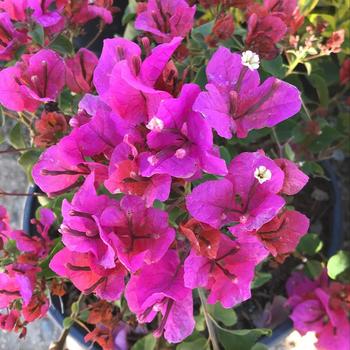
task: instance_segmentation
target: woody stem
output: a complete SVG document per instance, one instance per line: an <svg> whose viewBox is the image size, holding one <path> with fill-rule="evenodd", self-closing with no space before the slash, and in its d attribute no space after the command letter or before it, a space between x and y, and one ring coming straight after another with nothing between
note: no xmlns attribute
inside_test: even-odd
<svg viewBox="0 0 350 350"><path fill-rule="evenodd" d="M198 291L199 296L203 307L203 311L209 335L210 342L211 342L213 350L220 350L218 343L214 326L209 316L208 311L206 305L206 299L203 290L199 288Z"/></svg>

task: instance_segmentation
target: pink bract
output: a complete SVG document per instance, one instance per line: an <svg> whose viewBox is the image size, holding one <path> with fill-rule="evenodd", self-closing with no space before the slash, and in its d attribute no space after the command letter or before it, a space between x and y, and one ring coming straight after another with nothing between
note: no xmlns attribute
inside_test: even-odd
<svg viewBox="0 0 350 350"><path fill-rule="evenodd" d="M294 86L273 77L268 78L260 85L259 72L250 70L241 64L241 55L231 52L226 48L221 47L216 52L209 62L206 70L208 81L206 86L207 92L201 92L198 98L194 105L194 110L200 112L210 125L221 136L229 139L235 134L240 138L246 137L249 131L255 129L260 129L264 127L272 127L296 114L301 108L300 92Z"/></svg>
<svg viewBox="0 0 350 350"><path fill-rule="evenodd" d="M135 28L141 30L152 33L158 43L168 42L173 38L178 36L185 37L192 28L193 25L196 8L195 6L190 7L186 0L148 0L145 10L138 14L135 23Z"/></svg>
<svg viewBox="0 0 350 350"><path fill-rule="evenodd" d="M43 49L33 55L23 55L22 60L14 66L6 68L0 71L0 80L5 83L1 85L0 92L0 103L7 108L17 111L21 111L25 110L33 112L43 103L54 101L63 88L65 83L64 72L64 65L63 61L58 54L51 50Z"/></svg>
<svg viewBox="0 0 350 350"><path fill-rule="evenodd" d="M191 289L185 287L183 277L184 272L176 252L170 249L163 258L155 264L143 267L138 274L133 274L127 286L125 295L131 311L135 313L140 322L151 322L160 311L163 317L158 329L153 333L157 338L164 333L165 339L172 343L176 343L181 341L192 333L194 329L195 323L193 316L193 302Z"/></svg>
<svg viewBox="0 0 350 350"><path fill-rule="evenodd" d="M284 174L277 165L262 152L260 151L253 153L245 152L233 159L230 165L228 174L225 178L218 180L207 181L194 188L191 194L186 197L186 205L189 212L193 217L216 228L229 224L236 223L235 230L249 230L258 229L264 224L273 218L285 204L284 199L278 195L282 188L284 179ZM259 182L255 175L256 170L261 166L271 172L271 178L263 183Z"/></svg>

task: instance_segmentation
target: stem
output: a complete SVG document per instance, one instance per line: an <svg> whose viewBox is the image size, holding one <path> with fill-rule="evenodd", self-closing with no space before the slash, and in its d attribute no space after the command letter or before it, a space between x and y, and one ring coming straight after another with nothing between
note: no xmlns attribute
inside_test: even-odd
<svg viewBox="0 0 350 350"><path fill-rule="evenodd" d="M27 147L29 148L24 148L12 149L8 150L0 151L0 154L14 153L19 152L31 150L35 149L31 147Z"/></svg>
<svg viewBox="0 0 350 350"><path fill-rule="evenodd" d="M310 113L302 98L301 97L301 102L304 110L309 120L312 120Z"/></svg>
<svg viewBox="0 0 350 350"><path fill-rule="evenodd" d="M75 323L76 323L85 330L85 331L89 333L90 331L90 330L83 322L76 318L74 319Z"/></svg>
<svg viewBox="0 0 350 350"><path fill-rule="evenodd" d="M280 142L278 138L278 136L274 127L272 129L272 134L273 138L276 143L278 148L279 156L281 158L283 158L283 147Z"/></svg>
<svg viewBox="0 0 350 350"><path fill-rule="evenodd" d="M58 340L50 344L49 349L50 350L64 350L64 346L66 341L66 339L69 333L69 329L64 328Z"/></svg>
<svg viewBox="0 0 350 350"><path fill-rule="evenodd" d="M206 305L206 301L203 290L202 289L198 289L198 293L200 298L203 309L204 314L207 327L208 328L209 338L211 342L213 349L214 350L220 350L217 339L214 326L207 310Z"/></svg>
<svg viewBox="0 0 350 350"><path fill-rule="evenodd" d="M286 77L291 74L300 62L300 58L298 57L295 58L295 59L290 65L285 75L285 77Z"/></svg>
<svg viewBox="0 0 350 350"><path fill-rule="evenodd" d="M237 45L240 50L244 49L244 46L234 35L231 37L232 39Z"/></svg>
<svg viewBox="0 0 350 350"><path fill-rule="evenodd" d="M98 32L96 34L85 47L86 48L88 48L94 44L97 39L98 39L102 32L104 28L104 23L101 21L100 20L99 28Z"/></svg>

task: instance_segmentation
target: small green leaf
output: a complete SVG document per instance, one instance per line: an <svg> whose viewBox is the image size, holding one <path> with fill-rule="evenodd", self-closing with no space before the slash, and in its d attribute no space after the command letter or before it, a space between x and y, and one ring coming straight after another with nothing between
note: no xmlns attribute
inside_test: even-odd
<svg viewBox="0 0 350 350"><path fill-rule="evenodd" d="M40 151L36 150L30 150L28 151L23 153L18 160L18 163L21 165L25 172L28 178L29 182L33 182L31 173L34 165L37 161L41 153Z"/></svg>
<svg viewBox="0 0 350 350"><path fill-rule="evenodd" d="M220 146L220 151L221 159L222 157L225 161L227 165L228 164L231 162L232 158L230 153L226 147L222 146Z"/></svg>
<svg viewBox="0 0 350 350"><path fill-rule="evenodd" d="M310 277L314 279L318 278L320 275L323 269L322 263L316 260L309 260L306 262L305 269L305 273Z"/></svg>
<svg viewBox="0 0 350 350"><path fill-rule="evenodd" d="M308 162L310 161L306 162L302 165L302 170L309 174L309 175L313 175L324 176L324 170L320 164L316 162Z"/></svg>
<svg viewBox="0 0 350 350"><path fill-rule="evenodd" d="M343 250L340 250L339 252L330 258L327 265L327 269L329 277L333 279L336 279L340 277L345 278L346 280L350 279L350 253Z"/></svg>
<svg viewBox="0 0 350 350"><path fill-rule="evenodd" d="M304 65L306 69L308 77L309 76L310 76L312 72L312 64L309 62L304 62Z"/></svg>
<svg viewBox="0 0 350 350"><path fill-rule="evenodd" d="M306 16L307 15L316 7L319 1L320 0L299 0L299 7L302 15Z"/></svg>
<svg viewBox="0 0 350 350"><path fill-rule="evenodd" d="M256 343L252 348L251 350L268 350L269 348L265 345L261 343Z"/></svg>
<svg viewBox="0 0 350 350"><path fill-rule="evenodd" d="M190 342L184 342L180 344L176 347L176 350L195 350L202 349L200 350L210 349L208 343L207 339L204 338L204 337L200 337Z"/></svg>
<svg viewBox="0 0 350 350"><path fill-rule="evenodd" d="M79 310L79 304L78 302L74 302L73 304L72 302L71 308L71 312L73 313L77 313Z"/></svg>
<svg viewBox="0 0 350 350"><path fill-rule="evenodd" d="M288 142L287 145L286 143L284 147L284 151L286 155L286 156L289 160L294 161L295 159L295 153L289 144Z"/></svg>
<svg viewBox="0 0 350 350"><path fill-rule="evenodd" d="M63 326L66 330L67 329L71 328L74 323L74 320L70 317L65 317L67 318L64 318L63 322Z"/></svg>
<svg viewBox="0 0 350 350"><path fill-rule="evenodd" d="M214 25L214 20L211 21L204 24L194 28L192 31L191 37L194 39L199 36L197 35L200 34L201 34L202 37L204 37L210 34Z"/></svg>
<svg viewBox="0 0 350 350"><path fill-rule="evenodd" d="M3 127L5 122L5 118L2 106L0 104L0 127Z"/></svg>
<svg viewBox="0 0 350 350"><path fill-rule="evenodd" d="M148 335L140 339L132 346L131 350L152 350L154 349L156 344L156 340L152 334L148 334Z"/></svg>
<svg viewBox="0 0 350 350"><path fill-rule="evenodd" d="M221 322L226 326L233 326L237 321L237 316L234 310L232 309L226 309L222 307L220 303L216 303L215 305L207 305L207 308L209 312L216 320Z"/></svg>
<svg viewBox="0 0 350 350"><path fill-rule="evenodd" d="M207 82L206 72L205 68L206 68L204 64L198 71L196 74L194 81L194 82L202 88L204 88Z"/></svg>
<svg viewBox="0 0 350 350"><path fill-rule="evenodd" d="M206 329L206 325L205 318L203 314L203 313L198 314L200 315L195 316L196 328L197 331L204 331Z"/></svg>
<svg viewBox="0 0 350 350"><path fill-rule="evenodd" d="M260 287L271 280L272 276L270 273L264 272L256 272L255 277L252 283L252 289L255 289Z"/></svg>
<svg viewBox="0 0 350 350"><path fill-rule="evenodd" d="M317 253L321 250L323 246L323 242L320 239L318 234L312 233L310 233L302 237L296 250L302 254L305 254L311 256L315 255Z"/></svg>
<svg viewBox="0 0 350 350"><path fill-rule="evenodd" d="M217 329L218 338L225 350L251 350L254 345L258 339L262 336L267 336L271 334L271 330L267 329L258 329L226 330L222 328Z"/></svg>
<svg viewBox="0 0 350 350"><path fill-rule="evenodd" d="M134 13L129 13L125 15L124 15L122 19L122 25L124 26L128 24L130 22L134 21L136 17L136 14Z"/></svg>
<svg viewBox="0 0 350 350"><path fill-rule="evenodd" d="M287 70L283 65L281 54L274 59L272 60L262 60L261 62L261 66L264 71L270 74L279 78L284 78L285 75Z"/></svg>
<svg viewBox="0 0 350 350"><path fill-rule="evenodd" d="M61 238L57 238L55 241L55 245L54 246L49 254L46 259L41 262L40 265L41 270L39 274L46 278L53 277L57 275L49 268L49 264L53 256L59 251L63 248L63 244L60 239Z"/></svg>
<svg viewBox="0 0 350 350"><path fill-rule="evenodd" d="M5 135L3 130L0 130L0 144L2 144L5 140L5 138L6 140Z"/></svg>
<svg viewBox="0 0 350 350"><path fill-rule="evenodd" d="M73 45L72 43L66 36L62 35L58 35L55 39L49 46L52 49L62 54L72 54L74 51Z"/></svg>
<svg viewBox="0 0 350 350"><path fill-rule="evenodd" d="M28 33L31 37L33 41L34 42L39 45L42 46L44 45L44 41L45 35L43 27L38 24L37 23L33 30Z"/></svg>
<svg viewBox="0 0 350 350"><path fill-rule="evenodd" d="M21 148L25 148L26 146L23 135L21 125L20 123L16 123L12 128L9 133L9 141L12 146L17 149Z"/></svg>
<svg viewBox="0 0 350 350"><path fill-rule="evenodd" d="M321 105L325 107L328 106L329 102L329 94L326 80L320 75L314 74L312 74L309 78L309 80L312 85L315 89L319 98L319 101Z"/></svg>
<svg viewBox="0 0 350 350"><path fill-rule="evenodd" d="M124 33L123 37L126 39L132 40L136 38L139 33L132 24L133 23L129 22L126 27Z"/></svg>

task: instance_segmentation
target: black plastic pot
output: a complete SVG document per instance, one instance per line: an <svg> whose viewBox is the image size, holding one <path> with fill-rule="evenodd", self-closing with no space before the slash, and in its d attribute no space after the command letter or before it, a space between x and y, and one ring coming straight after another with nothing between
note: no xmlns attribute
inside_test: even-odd
<svg viewBox="0 0 350 350"><path fill-rule="evenodd" d="M337 176L333 165L328 161L323 161L322 165L330 181L331 187L331 200L333 204L332 208L331 223L331 237L327 249L327 256L329 257L336 253L342 246L343 240L343 208L341 198L341 183ZM291 320L289 320L276 327L273 331L271 337L263 337L258 341L270 347L276 345L293 331L293 326ZM23 230L29 233L30 235L35 233L35 226L30 223L31 218L35 217L35 212L38 207L38 202L36 196L29 196L25 204L23 222ZM84 348L94 350L98 350L101 348L97 345L94 345L84 342L84 337L87 333L80 326L73 325L70 330L70 335ZM59 300L54 297L52 298L53 304L49 309L49 313L59 327L63 328L63 322L65 315L61 315ZM38 191L38 188L33 186L29 191L31 193Z"/></svg>

